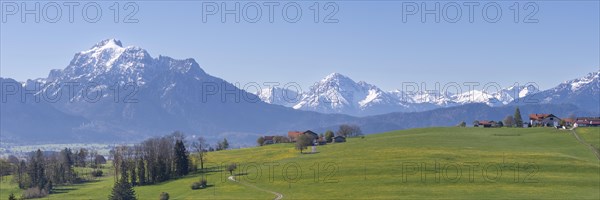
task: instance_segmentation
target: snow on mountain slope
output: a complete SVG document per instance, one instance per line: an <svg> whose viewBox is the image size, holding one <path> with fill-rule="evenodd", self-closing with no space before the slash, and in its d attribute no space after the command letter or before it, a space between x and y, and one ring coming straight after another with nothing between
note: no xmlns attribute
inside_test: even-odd
<svg viewBox="0 0 600 200"><path fill-rule="evenodd" d="M500 106L505 105L520 97L529 94L537 92L537 88L530 88L522 86L518 87L513 87L492 93L476 90L468 91L457 94L453 94L449 92L431 91L421 91L410 93L397 90L386 92L373 85L367 83L363 81L357 83L348 77L338 73L332 73L320 81L307 92L303 94L300 102L292 107L296 109L308 110L326 113L340 113L354 115L363 115L382 114L392 112L412 112L429 110L437 108L448 107L473 103L483 103L490 106Z"/></svg>
<svg viewBox="0 0 600 200"><path fill-rule="evenodd" d="M454 94L449 92L431 91L406 92L399 90L385 92L375 86L362 81L357 83L348 77L338 73L332 73L320 81L308 91L302 94L302 97L298 103L292 106L290 102L268 101L263 99L274 99L268 90L260 95L262 100L268 103L283 105L297 109L314 111L326 113L338 113L361 116L394 112L415 112L475 103L482 103L494 107L523 102L531 102L532 97L537 97L540 103L572 103L566 97L588 94L587 99L598 99L598 71L581 78L565 82L558 86L542 93L534 82L521 85L517 85L495 91L472 90ZM578 102L588 102L582 107L589 107L590 101L585 99L573 99ZM491 90L494 87L487 87Z"/></svg>
<svg viewBox="0 0 600 200"><path fill-rule="evenodd" d="M498 92L493 94L493 97L500 101L503 105L509 104L510 103L514 101L518 101L528 95L537 93L540 91L538 87L534 84L531 83L529 84L513 86L509 87Z"/></svg>
<svg viewBox="0 0 600 200"><path fill-rule="evenodd" d="M600 71L596 71L598 72L589 73L584 77L578 79L570 80L572 81L567 81L563 84L571 85L570 86L571 91L576 92L580 90L593 89L597 89L599 84L599 81Z"/></svg>
<svg viewBox="0 0 600 200"><path fill-rule="evenodd" d="M450 93L422 92L407 94L401 91L385 92L376 86L363 82L356 82L347 77L337 73L330 74L305 93L299 94L299 102L280 101L286 97L294 96L283 90L275 88L262 90L254 95L238 88L224 80L205 73L194 59L176 59L164 56L151 57L146 50L132 46L124 47L119 40L110 39L101 42L84 51L78 52L64 69L51 70L47 78L21 82L0 79L0 83L14 85L18 88L36 91L40 87L36 97L42 97L44 104L18 103L14 101L3 102L0 114L4 116L0 130L1 136L21 137L24 141L38 139L40 135L49 138L96 140L102 138L113 141L125 141L121 139L138 139L151 135L162 135L177 130L192 134L204 134L219 141L226 135L245 135L244 140L253 141L258 135L282 133L291 130L337 126L343 123L349 123L359 118L346 115L322 114L317 112L336 113L364 116L394 112L411 112L458 106L454 112L436 111L433 115L414 113L410 114L396 113L391 115L412 116L398 120L399 124L414 124L410 127L430 126L456 122L452 120L439 120L439 113L446 115L447 119L454 119L459 114L470 116L488 106L503 105L516 99L538 99L540 103L563 104L574 104L565 107L559 105L564 113L575 110L575 106L592 111L598 111L599 91L598 71L584 77L565 82L552 89L540 92L530 87L512 87L494 93L478 91ZM365 126L390 130L404 127L388 123L389 116L384 115L373 119L379 119ZM266 103L280 104L300 110L271 105ZM553 107L536 103L537 108ZM22 127L24 121L30 123L26 129ZM423 123L425 118L433 123ZM310 110L315 112L305 112L301 110ZM499 103L489 101L496 99ZM53 101L56 96L59 101Z"/></svg>
<svg viewBox="0 0 600 200"><path fill-rule="evenodd" d="M267 87L269 88L264 88L259 91L256 92L256 94L263 102L271 104L282 105L287 107L291 107L298 103L299 101L302 96L297 92L292 90L276 87Z"/></svg>
<svg viewBox="0 0 600 200"><path fill-rule="evenodd" d="M452 101L460 105L462 105L472 103L482 103L486 104L490 106L496 106L503 105L502 103L491 94L488 93L484 91L476 90L472 90L459 94L458 94L451 96Z"/></svg>
<svg viewBox="0 0 600 200"><path fill-rule="evenodd" d="M600 74L600 70L595 72L589 73L583 77L570 80L564 82L555 87L538 93L530 94L524 97L527 102L513 102L516 103L531 103L554 104L564 104L566 103L575 105L582 109L596 112L600 115Z"/></svg>
<svg viewBox="0 0 600 200"><path fill-rule="evenodd" d="M542 101L542 103L559 103L564 102L570 99L578 99L582 96L589 97L593 99L598 99L600 84L599 77L600 71L590 73L583 77L563 82L557 86L548 90L541 92L538 96Z"/></svg>
<svg viewBox="0 0 600 200"><path fill-rule="evenodd" d="M135 140L154 135L164 135L176 130L191 134L203 134L210 140L221 140L226 134L235 135L235 138L227 137L234 142L252 141L260 134L274 134L286 131L320 127L327 125L344 123L355 118L344 115L329 115L313 112L307 112L263 103L256 94L249 93L224 80L205 73L194 59L176 59L165 56L151 57L146 50L133 46L124 47L119 40L109 39L100 42L88 49L75 54L70 63L63 69L51 70L47 78L18 83L20 87L25 86L44 102L48 103L47 109L61 112L52 116L66 115L75 116L78 120L58 117L55 121L35 118L40 112L39 106L28 107L22 110L20 104L2 104L2 115L9 115L16 110L21 110L21 116L33 117L31 121L40 120L41 129L37 129L35 134L52 133L49 138L61 138L67 140L77 138L90 140L103 139L113 141ZM0 129L0 133L10 135L25 141L32 139L18 136L23 134L7 128L3 125ZM47 121L52 121L52 126L47 126ZM40 132L42 128L54 129Z"/></svg>
<svg viewBox="0 0 600 200"><path fill-rule="evenodd" d="M314 111L326 113L340 113L360 116L402 111L409 111L410 107L408 103L399 101L395 96L382 90L375 86L365 82L357 82L339 73L332 73L320 81L303 94L301 100L292 108L296 109Z"/></svg>

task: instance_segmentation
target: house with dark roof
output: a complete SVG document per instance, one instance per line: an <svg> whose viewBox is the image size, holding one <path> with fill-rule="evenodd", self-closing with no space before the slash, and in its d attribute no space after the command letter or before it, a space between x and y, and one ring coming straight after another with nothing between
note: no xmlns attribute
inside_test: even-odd
<svg viewBox="0 0 600 200"><path fill-rule="evenodd" d="M303 132L303 134L308 136L312 139L314 140L319 138L319 135L316 133L310 130L306 130L308 131Z"/></svg>
<svg viewBox="0 0 600 200"><path fill-rule="evenodd" d="M340 135L336 136L333 138L333 142L335 143L346 142L346 138L343 136L338 136Z"/></svg>
<svg viewBox="0 0 600 200"><path fill-rule="evenodd" d="M263 140L264 138L263 145L274 144L275 142L274 138L276 137L274 136L265 136L264 135Z"/></svg>
<svg viewBox="0 0 600 200"><path fill-rule="evenodd" d="M530 114L529 117L531 126L558 126L560 122L561 119L552 114Z"/></svg>
<svg viewBox="0 0 600 200"><path fill-rule="evenodd" d="M290 141L295 142L298 136L299 137L301 135L307 135L310 139L311 137L311 141L315 142L319 139L319 135L316 133L310 130L308 130L303 132L297 131L290 131L288 132L288 136L290 139Z"/></svg>

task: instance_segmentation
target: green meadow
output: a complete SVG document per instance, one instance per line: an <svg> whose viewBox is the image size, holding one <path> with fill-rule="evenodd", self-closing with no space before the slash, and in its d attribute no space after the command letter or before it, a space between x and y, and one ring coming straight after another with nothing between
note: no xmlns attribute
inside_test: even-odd
<svg viewBox="0 0 600 200"><path fill-rule="evenodd" d="M549 128L474 128L445 127L404 130L368 135L363 138L350 138L347 142L318 146L315 153L300 154L292 144L277 144L259 147L212 152L208 153L208 163L205 169L182 178L155 185L135 187L139 199L158 199L161 192L169 192L171 199L274 199L275 195L266 191L281 193L285 199L449 199L600 199L600 162L588 147L578 142L569 131ZM46 199L106 199L110 193L114 179L106 168L108 175L88 183L57 187L57 192ZM596 147L600 146L600 128L580 128L576 131L586 142ZM6 198L11 191L20 194L16 186L9 181L10 177L5 177L0 186L1 198ZM230 163L237 163L238 167L233 173L244 185L227 180L230 175L224 168ZM209 188L191 191L190 185L204 177L208 180Z"/></svg>
<svg viewBox="0 0 600 200"><path fill-rule="evenodd" d="M580 129L576 129L578 135L584 139L587 143L591 145L597 149L600 149L600 128L578 128Z"/></svg>

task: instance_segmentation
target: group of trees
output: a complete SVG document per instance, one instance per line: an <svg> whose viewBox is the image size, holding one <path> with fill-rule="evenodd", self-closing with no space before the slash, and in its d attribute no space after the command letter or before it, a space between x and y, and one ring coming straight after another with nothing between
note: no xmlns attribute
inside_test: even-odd
<svg viewBox="0 0 600 200"><path fill-rule="evenodd" d="M301 137L300 136L295 139L296 148L302 152L306 147L311 145L311 143L314 139L325 140L325 142L330 143L332 142L335 135L346 137L355 137L363 135L362 131L359 126L355 125L347 124L341 124L335 134L332 130L327 130L324 134L320 134L319 138ZM287 143L292 141L292 139L284 136L273 136L273 143ZM265 141L265 137L260 136L256 141L259 146L263 145Z"/></svg>
<svg viewBox="0 0 600 200"><path fill-rule="evenodd" d="M146 140L139 144L132 146L121 146L117 147L110 152L113 157L113 168L115 171L115 183L109 199L135 199L135 193L133 189L134 186L152 184L162 182L177 177L181 177L187 175L191 170L195 170L195 165L190 163L189 153L184 142L186 138L181 132L176 132L168 136L151 138Z"/></svg>
<svg viewBox="0 0 600 200"><path fill-rule="evenodd" d="M117 147L110 152L113 158L113 168L115 171L115 181L119 182L123 179L133 186L140 185L152 184L165 181L175 177L183 176L188 174L190 170L194 170L195 166L190 164L189 153L184 143L185 139L183 134L178 131L168 136L151 138L146 140L139 144L132 146L121 146Z"/></svg>
<svg viewBox="0 0 600 200"><path fill-rule="evenodd" d="M167 136L148 139L139 144L131 146L119 146L110 151L115 176L115 184L109 199L135 199L134 186L152 184L187 175L191 171L196 169L196 163L192 161L198 161L202 170L206 161L206 152L211 151L229 149L229 142L225 139L217 143L214 148L207 144L206 139L199 137L190 142L186 141L184 135L179 131ZM106 163L106 158L94 151L82 148L74 151L68 147L59 152L43 152L39 149L31 154L29 158L21 160L14 156L10 156L6 159L0 159L0 174L2 178L7 175L13 175L13 181L22 189L26 189L22 198L37 198L45 196L51 192L54 185L60 185L77 183L85 180L77 174L73 167L85 167L98 168ZM90 175L102 175L101 170L97 169ZM194 151L195 159L190 159L190 150Z"/></svg>
<svg viewBox="0 0 600 200"><path fill-rule="evenodd" d="M31 154L27 159L21 160L14 156L9 156L8 160L2 160L2 176L13 174L13 181L17 184L20 189L24 189L23 198L43 197L50 193L54 185L59 185L72 184L85 180L79 176L74 169L74 167L99 166L105 160L103 156L99 155L94 151L89 151L83 148L75 151L69 148L65 148L59 152L43 152L39 149Z"/></svg>
<svg viewBox="0 0 600 200"><path fill-rule="evenodd" d="M229 148L229 142L225 139L218 143L214 149L207 144L206 140L202 137L198 137L194 140L188 142L182 132L175 132L168 136L151 138L133 146L121 146L117 147L110 152L113 157L113 167L115 171L115 184L109 199L135 199L134 186L153 184L184 176L197 169L196 163L192 162L190 155L190 149L194 152L201 169L204 169L204 164L206 161L206 152L216 150L223 150Z"/></svg>
<svg viewBox="0 0 600 200"><path fill-rule="evenodd" d="M514 115L507 115L503 120L495 121L490 121L493 127L516 127L518 128L523 127L524 122L523 121L520 110L518 107L515 110L515 111ZM458 126L462 127L466 127L466 123L464 121L458 124ZM473 121L473 126L477 126L481 123L477 120Z"/></svg>
<svg viewBox="0 0 600 200"><path fill-rule="evenodd" d="M336 133L338 136L348 137L352 137L363 136L362 131L359 126L355 125L354 125L345 124L341 125Z"/></svg>
<svg viewBox="0 0 600 200"><path fill-rule="evenodd" d="M320 139L325 140L326 143L330 143L333 142L334 134L334 132L330 130L327 130L324 135L322 133L318 138L314 138L308 135L304 134L301 135L296 138L295 148L301 152L299 153L303 153L303 150L307 148L308 146L312 146L315 139ZM362 131L359 126L355 125L342 124L339 128L336 134L339 136L348 137L352 137L363 136Z"/></svg>
<svg viewBox="0 0 600 200"><path fill-rule="evenodd" d="M289 143L291 141L290 138L283 136L273 136L273 143ZM262 136L257 139L257 143L259 146L263 146L265 141L265 137L262 137Z"/></svg>
<svg viewBox="0 0 600 200"><path fill-rule="evenodd" d="M225 137L223 141L217 143L215 150L216 151L224 150L229 149L229 144L226 138Z"/></svg>
<svg viewBox="0 0 600 200"><path fill-rule="evenodd" d="M507 115L502 121L498 121L497 124L500 127L504 127L502 126L509 127L515 127L519 128L523 127L524 122L523 122L521 114L519 109L518 106L515 110L515 111L514 115Z"/></svg>

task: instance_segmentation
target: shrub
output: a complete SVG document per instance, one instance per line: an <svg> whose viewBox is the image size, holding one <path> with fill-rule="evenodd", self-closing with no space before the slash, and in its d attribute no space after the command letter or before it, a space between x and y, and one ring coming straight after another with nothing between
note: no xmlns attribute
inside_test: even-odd
<svg viewBox="0 0 600 200"><path fill-rule="evenodd" d="M94 169L91 173L91 175L95 177L99 177L103 176L103 171L99 169L95 170Z"/></svg>
<svg viewBox="0 0 600 200"><path fill-rule="evenodd" d="M194 182L193 184L192 182L191 188L192 190L201 189L201 183L199 182Z"/></svg>
<svg viewBox="0 0 600 200"><path fill-rule="evenodd" d="M165 192L162 192L160 195L160 200L169 200L170 196L169 198L169 193Z"/></svg>
<svg viewBox="0 0 600 200"><path fill-rule="evenodd" d="M37 187L33 187L35 188L30 188L24 191L23 194L22 198L25 199L40 198L45 197L48 195L48 191L44 190L46 189L41 189Z"/></svg>
<svg viewBox="0 0 600 200"><path fill-rule="evenodd" d="M226 170L230 172L230 175L233 175L233 171L237 169L237 164L233 163L229 165Z"/></svg>
<svg viewBox="0 0 600 200"><path fill-rule="evenodd" d="M191 186L191 189L194 190L199 189L203 189L207 187L207 181L204 179L202 179L202 180L198 182L194 182Z"/></svg>
<svg viewBox="0 0 600 200"><path fill-rule="evenodd" d="M16 200L16 198L13 193L10 193L9 197L7 198L10 200Z"/></svg>
<svg viewBox="0 0 600 200"><path fill-rule="evenodd" d="M260 137L257 139L257 143L259 146L263 146L264 141L264 137L260 136L262 137Z"/></svg>

